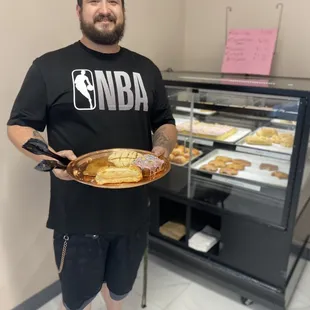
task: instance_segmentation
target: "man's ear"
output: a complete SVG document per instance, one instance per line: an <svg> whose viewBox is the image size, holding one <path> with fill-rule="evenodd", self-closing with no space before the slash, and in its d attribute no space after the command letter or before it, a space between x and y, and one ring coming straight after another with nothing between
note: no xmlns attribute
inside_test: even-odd
<svg viewBox="0 0 310 310"><path fill-rule="evenodd" d="M76 8L76 12L78 17L80 17L81 13L81 8L77 3Z"/></svg>

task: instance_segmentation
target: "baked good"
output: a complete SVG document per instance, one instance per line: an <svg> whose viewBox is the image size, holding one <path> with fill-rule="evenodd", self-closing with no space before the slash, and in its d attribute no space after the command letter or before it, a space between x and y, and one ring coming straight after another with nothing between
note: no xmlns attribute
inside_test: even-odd
<svg viewBox="0 0 310 310"><path fill-rule="evenodd" d="M182 151L179 149L177 148L173 150L172 153L174 156L178 156L182 154Z"/></svg>
<svg viewBox="0 0 310 310"><path fill-rule="evenodd" d="M210 164L218 168L225 168L226 166L227 165L223 162L218 160L213 160L208 163L209 164Z"/></svg>
<svg viewBox="0 0 310 310"><path fill-rule="evenodd" d="M217 124L207 123L196 121L192 123L192 132L194 136L197 136L209 139L218 140L224 140L231 136L237 132L237 128L225 125ZM189 135L191 130L190 122L185 122L177 125L177 130L181 133Z"/></svg>
<svg viewBox="0 0 310 310"><path fill-rule="evenodd" d="M106 158L97 158L99 159L94 159L90 161L87 165L85 170L83 171L83 175L88 176L90 176L95 177L96 176L99 169L106 166L109 166L109 163Z"/></svg>
<svg viewBox="0 0 310 310"><path fill-rule="evenodd" d="M211 164L205 164L207 165L203 165L200 169L206 171L214 173L217 172L218 168L215 166Z"/></svg>
<svg viewBox="0 0 310 310"><path fill-rule="evenodd" d="M218 156L214 159L220 161L221 161L225 163L232 162L232 159L228 157L222 156Z"/></svg>
<svg viewBox="0 0 310 310"><path fill-rule="evenodd" d="M169 155L169 160L172 161L174 160L175 156L172 154Z"/></svg>
<svg viewBox="0 0 310 310"><path fill-rule="evenodd" d="M96 183L100 185L109 184L133 183L139 182L143 179L142 170L135 166L125 167L121 167L109 166L111 167L106 167L100 168L95 178Z"/></svg>
<svg viewBox="0 0 310 310"><path fill-rule="evenodd" d="M241 164L233 163L229 164L224 168L233 169L238 171L242 171L245 170L245 166Z"/></svg>
<svg viewBox="0 0 310 310"><path fill-rule="evenodd" d="M272 173L272 176L276 177L280 179L288 179L288 174L284 173L285 172L276 171Z"/></svg>
<svg viewBox="0 0 310 310"><path fill-rule="evenodd" d="M194 149L192 149L192 153L194 156L198 156L200 153L201 152L197 149L192 148Z"/></svg>
<svg viewBox="0 0 310 310"><path fill-rule="evenodd" d="M257 136L253 135L255 136L249 136L245 138L245 142L248 144L253 145L264 145L271 146L272 144L272 140L262 136Z"/></svg>
<svg viewBox="0 0 310 310"><path fill-rule="evenodd" d="M268 127L262 127L264 128L260 128L257 132L256 135L260 137L265 137L269 138L275 135L278 135L278 131L274 128Z"/></svg>
<svg viewBox="0 0 310 310"><path fill-rule="evenodd" d="M174 163L181 164L185 164L188 160L184 157L186 156L178 155L180 156L176 156L173 161Z"/></svg>
<svg viewBox="0 0 310 310"><path fill-rule="evenodd" d="M291 148L293 146L294 142L294 135L289 133L283 133L279 135L280 140L279 144L284 147L288 147Z"/></svg>
<svg viewBox="0 0 310 310"><path fill-rule="evenodd" d="M156 156L151 154L147 154L139 157L133 161L132 165L139 167L142 171L144 177L148 177L156 174L163 170L164 165L164 161L160 159Z"/></svg>
<svg viewBox="0 0 310 310"><path fill-rule="evenodd" d="M116 151L111 154L108 158L108 160L109 162L114 164L117 167L127 167L131 165L135 159L142 156L140 153L134 151L126 150L119 150L121 151Z"/></svg>
<svg viewBox="0 0 310 310"><path fill-rule="evenodd" d="M278 166L276 165L262 163L260 166L261 171L262 170L273 171L278 171Z"/></svg>
<svg viewBox="0 0 310 310"><path fill-rule="evenodd" d="M242 165L246 167L250 167L252 166L251 162L245 160L239 159L233 159L232 162L233 164L237 164Z"/></svg>
<svg viewBox="0 0 310 310"><path fill-rule="evenodd" d="M228 168L223 168L219 170L221 171L220 172L221 174L233 176L238 175L238 171L234 169Z"/></svg>

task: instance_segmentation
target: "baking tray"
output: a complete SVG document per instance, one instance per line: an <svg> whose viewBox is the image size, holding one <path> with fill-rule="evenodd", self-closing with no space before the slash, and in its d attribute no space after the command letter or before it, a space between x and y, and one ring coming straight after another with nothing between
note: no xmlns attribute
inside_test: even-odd
<svg viewBox="0 0 310 310"><path fill-rule="evenodd" d="M200 109L194 108L193 111L196 114L210 116L215 115L217 112L216 111ZM191 108L183 107L176 107L176 110L179 111L186 112L190 113L191 112Z"/></svg>
<svg viewBox="0 0 310 310"><path fill-rule="evenodd" d="M164 163L162 171L158 173L148 177L144 177L140 182L134 183L110 184L106 184L102 185L96 184L95 177L89 176L84 176L83 173L90 162L95 159L103 159L108 165L108 158L113 152L126 150L127 151L135 151L143 155L149 154L154 155L154 154L148 151L133 149L124 149L116 148L106 150L98 151L86 154L77 158L69 163L67 170L68 174L76 181L83 184L99 188L114 189L119 189L132 188L146 185L153 182L157 181L163 177L171 170L171 166L170 162L167 158L161 157L159 158L165 161Z"/></svg>
<svg viewBox="0 0 310 310"><path fill-rule="evenodd" d="M287 154L291 155L292 154L292 150L293 148L284 147L280 145L276 144L271 145L273 146L261 145L251 145L246 143L245 141L245 137L237 143L237 145L249 148L261 150L274 152ZM275 129L279 132L277 133L290 133L294 135L295 135L295 132L291 130L286 130L277 128L273 128ZM267 126L263 126L254 131L252 135L256 135L256 132L260 129ZM269 127L272 128L274 127Z"/></svg>
<svg viewBox="0 0 310 310"><path fill-rule="evenodd" d="M262 163L269 164L277 165L279 167L279 171L289 174L290 162L285 160L273 159L261 156L253 155L245 153L230 151L220 149L216 149L211 152L203 157L192 165L192 169L197 170L210 175L218 175L222 177L242 180L245 181L253 181L253 178L257 182L269 185L283 188L287 187L288 180L281 180L275 177L270 176L272 172L264 170L260 170L259 167ZM206 171L200 170L201 166L202 166L215 159L218 156L222 156L229 157L233 159L240 159L252 162L252 167L246 167L244 171L240 171L237 176L229 176L223 175L219 173L211 173Z"/></svg>

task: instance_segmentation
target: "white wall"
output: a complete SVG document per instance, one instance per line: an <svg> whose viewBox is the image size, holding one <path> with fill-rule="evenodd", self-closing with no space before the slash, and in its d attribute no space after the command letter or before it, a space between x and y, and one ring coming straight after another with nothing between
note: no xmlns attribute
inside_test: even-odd
<svg viewBox="0 0 310 310"><path fill-rule="evenodd" d="M284 11L281 30L279 36L279 41L273 65L272 75L281 76L304 77L310 77L310 41L308 38L308 32L310 28L310 21L309 17L310 7L310 0L299 0L295 1L289 0L262 0L258 1L250 0L223 0L219 1L209 0L186 0L186 25L185 29L183 62L182 69L187 70L220 72L225 44L225 21L226 7L231 6L234 10L230 13L229 22L229 28L260 28L277 27L278 21L279 10L276 10L276 6L279 2L284 4Z"/></svg>
<svg viewBox="0 0 310 310"><path fill-rule="evenodd" d="M49 191L48 176L37 172L33 170L34 163L19 154L11 145L6 136L6 123L14 100L25 74L33 59L45 52L62 47L79 39L80 35L79 27L75 13L75 1L56 0L52 1L29 0L27 1L2 1L0 13L0 36L2 41L0 53L0 93L2 112L0 118L2 126L0 133L0 143L1 147L0 158L2 176L0 180L0 310L9 310L57 280L57 273L54 263L51 234L45 227L48 209ZM149 56L162 70L171 65L181 67L181 53L183 38L182 24L183 18L184 0L127 0L127 32L122 45Z"/></svg>

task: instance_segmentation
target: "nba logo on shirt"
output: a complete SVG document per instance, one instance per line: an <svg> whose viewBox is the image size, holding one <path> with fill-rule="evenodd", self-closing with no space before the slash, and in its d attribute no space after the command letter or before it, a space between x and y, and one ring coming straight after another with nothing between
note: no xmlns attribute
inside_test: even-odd
<svg viewBox="0 0 310 310"><path fill-rule="evenodd" d="M94 78L93 74L90 70L84 69L77 69L72 72L73 92L73 101L74 105L77 110L94 110L97 104L96 99L96 94L95 89Z"/></svg>

